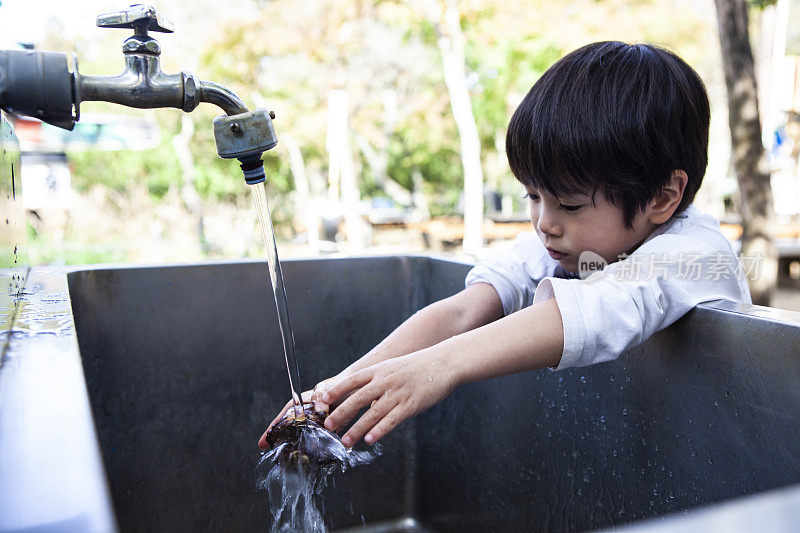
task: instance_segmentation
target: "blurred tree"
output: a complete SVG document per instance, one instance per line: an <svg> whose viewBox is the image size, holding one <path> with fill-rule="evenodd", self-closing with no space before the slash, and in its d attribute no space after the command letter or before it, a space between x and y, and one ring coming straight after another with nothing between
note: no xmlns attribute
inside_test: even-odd
<svg viewBox="0 0 800 533"><path fill-rule="evenodd" d="M451 109L458 129L463 177L463 198L464 234L462 248L468 253L476 253L483 244L483 172L481 154L481 144L472 104L466 66L465 43L466 39L462 30L458 2L454 0L431 0L428 9L432 23L436 31L438 47L441 55L445 82L448 91Z"/></svg>
<svg viewBox="0 0 800 533"><path fill-rule="evenodd" d="M165 71L193 70L200 78L228 85L248 103L276 110L279 147L265 154L276 227L294 219L295 202L307 195L294 195L296 172L302 172L311 196L324 189L328 163L325 146L327 96L333 88L348 92L351 146L355 148L355 165L363 196L388 195L406 203L412 189L426 193L432 215L455 214L464 182L460 137L445 78L436 25L420 8L426 4L439 8L438 27L446 0L308 0L299 5L295 0L241 0L234 8L209 0L176 0L163 14L175 21L176 33L158 36L163 48L162 63ZM506 123L517 104L543 71L567 51L591 41L610 38L654 42L673 48L699 70L712 92L722 87L713 4L678 0L569 0L565 1L459 0L457 21L463 35L463 79L480 142L472 151L491 187L510 194L522 191L506 165L504 145ZM180 122L178 110L155 111L165 142L154 151L119 154L87 154L76 157L76 183L105 183L117 189L146 180L154 203L171 187L185 191L184 202L191 211L199 205L192 196L186 169L209 214L217 202L250 205L237 164L217 158L210 123L219 110L205 103L190 115L194 128ZM119 48L128 31L98 29L95 33L60 39L61 30L49 33L52 50L77 49L82 73L117 74L123 65ZM142 114L141 110L88 103L83 110ZM283 141L284 134L294 140L291 146ZM179 151L171 141L179 136Z"/></svg>
<svg viewBox="0 0 800 533"><path fill-rule="evenodd" d="M746 0L715 0L718 17L719 33L728 98L729 120L733 151L733 159L741 196L741 210L743 231L741 252L746 261L752 261L755 267L750 273L749 281L753 302L760 305L768 305L777 283L777 248L774 241L774 220L773 199L770 181L770 171L762 141L762 131L758 105L754 63L748 33L748 16Z"/></svg>

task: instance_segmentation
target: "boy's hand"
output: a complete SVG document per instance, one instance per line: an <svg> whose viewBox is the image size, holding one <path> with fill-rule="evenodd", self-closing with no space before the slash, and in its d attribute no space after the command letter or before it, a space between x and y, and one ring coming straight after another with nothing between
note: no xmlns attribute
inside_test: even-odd
<svg viewBox="0 0 800 533"><path fill-rule="evenodd" d="M321 398L325 404L332 405L342 402L326 419L325 427L332 431L342 427L355 417L362 408L369 406L368 410L349 430L342 438L342 443L350 448L365 434L364 441L370 444L375 443L406 419L422 412L442 400L452 392L458 384L454 373L449 369L445 358L438 355L440 351L434 348L424 350L378 363L354 373L334 383Z"/></svg>
<svg viewBox="0 0 800 533"><path fill-rule="evenodd" d="M334 376L318 383L312 390L306 391L301 394L302 403L312 402L315 411L323 412L327 413L331 409L329 405L321 401L321 397L340 377ZM294 406L294 401L290 400L281 410L269 425L259 440L258 445L260 449L265 450L270 447L266 441L266 436L270 428L281 420L286 412Z"/></svg>

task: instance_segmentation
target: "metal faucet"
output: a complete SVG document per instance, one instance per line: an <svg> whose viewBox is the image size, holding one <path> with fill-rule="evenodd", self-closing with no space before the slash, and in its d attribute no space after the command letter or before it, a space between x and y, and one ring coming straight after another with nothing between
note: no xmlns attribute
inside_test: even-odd
<svg viewBox="0 0 800 533"><path fill-rule="evenodd" d="M125 59L125 70L117 76L85 76L78 72L77 58L73 59L72 72L66 54L36 51L0 50L0 107L8 112L28 115L71 131L80 117L80 103L84 101L105 101L136 108L157 108L172 107L191 113L202 101L216 105L227 114L214 118L214 133L218 154L223 158L238 158L248 184L257 183L265 179L261 154L277 145L277 138L272 121L275 113L260 109L249 111L240 98L228 88L213 82L200 80L188 70L177 74L165 74L160 67L161 46L148 32L174 32L174 26L151 6L136 4L126 10L97 16L97 26L108 28L128 28L134 30L134 35L125 40L122 48Z"/></svg>

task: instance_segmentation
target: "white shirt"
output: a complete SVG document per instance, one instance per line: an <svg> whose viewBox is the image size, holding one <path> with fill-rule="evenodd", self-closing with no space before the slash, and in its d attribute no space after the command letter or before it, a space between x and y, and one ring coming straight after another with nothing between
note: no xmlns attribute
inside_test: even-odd
<svg viewBox="0 0 800 533"><path fill-rule="evenodd" d="M724 299L750 304L751 299L744 271L729 242L721 232L717 220L691 205L658 228L630 255L583 279L567 271L551 257L535 233L527 232L519 235L511 249L478 264L467 275L465 284L490 283L498 293L506 315L555 296L561 314L564 330L564 347L558 369L588 365L615 359L624 351L642 343L656 332L670 325L701 302Z"/></svg>

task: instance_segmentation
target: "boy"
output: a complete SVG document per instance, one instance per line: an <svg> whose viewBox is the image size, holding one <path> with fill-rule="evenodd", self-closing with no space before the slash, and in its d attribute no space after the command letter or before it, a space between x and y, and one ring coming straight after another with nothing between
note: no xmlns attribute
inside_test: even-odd
<svg viewBox="0 0 800 533"><path fill-rule="evenodd" d="M363 408L370 407L341 440L348 447L361 438L372 444L400 423L442 400L460 384L543 367L560 369L611 360L677 320L700 302L723 298L750 304L749 289L730 244L720 232L718 223L691 205L707 167L709 105L704 86L698 75L675 54L653 46L600 41L583 47L560 59L537 81L514 114L508 129L506 147L511 170L526 189L534 232L519 236L509 252L477 265L468 274L464 291L418 311L371 351L333 378L322 381L304 400L313 399L322 410L336 405L324 424L331 431L343 427ZM589 263L599 271L586 272Z"/></svg>

